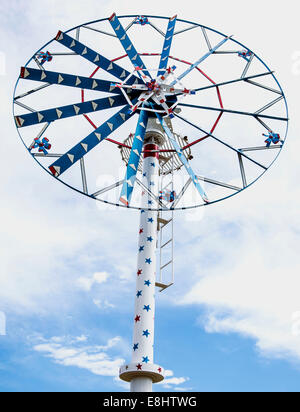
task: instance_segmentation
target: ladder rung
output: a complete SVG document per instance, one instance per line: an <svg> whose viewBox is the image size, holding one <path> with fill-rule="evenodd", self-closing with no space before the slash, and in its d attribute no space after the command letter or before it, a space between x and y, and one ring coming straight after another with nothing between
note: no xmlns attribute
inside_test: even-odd
<svg viewBox="0 0 300 412"><path fill-rule="evenodd" d="M172 242L173 239L171 239L169 240L161 246L161 249L168 245L168 244Z"/></svg>
<svg viewBox="0 0 300 412"><path fill-rule="evenodd" d="M158 223L164 224L162 225L165 226L172 221L172 219L168 220L164 219L159 217L158 219Z"/></svg>
<svg viewBox="0 0 300 412"><path fill-rule="evenodd" d="M159 291L161 292L167 288L173 285L173 283L167 284L156 282L155 285L156 286L162 289Z"/></svg>
<svg viewBox="0 0 300 412"><path fill-rule="evenodd" d="M167 157L160 155L159 156L159 160L163 160L166 164L171 158L172 157Z"/></svg>
<svg viewBox="0 0 300 412"><path fill-rule="evenodd" d="M171 263L172 263L172 260L170 260L170 261L161 267L160 270L162 270L163 269Z"/></svg>

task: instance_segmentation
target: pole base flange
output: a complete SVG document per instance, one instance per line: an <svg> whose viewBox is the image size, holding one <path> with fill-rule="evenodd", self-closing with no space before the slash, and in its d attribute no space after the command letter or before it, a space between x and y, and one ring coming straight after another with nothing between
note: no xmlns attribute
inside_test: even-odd
<svg viewBox="0 0 300 412"><path fill-rule="evenodd" d="M131 363L120 367L119 374L120 379L127 382L131 382L133 378L142 377L148 377L152 379L153 383L157 383L164 380L164 369L160 366L155 364L135 363Z"/></svg>

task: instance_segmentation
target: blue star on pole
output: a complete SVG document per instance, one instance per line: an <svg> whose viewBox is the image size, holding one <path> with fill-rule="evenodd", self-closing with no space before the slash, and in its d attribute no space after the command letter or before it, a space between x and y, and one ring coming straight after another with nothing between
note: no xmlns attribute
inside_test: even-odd
<svg viewBox="0 0 300 412"><path fill-rule="evenodd" d="M138 299L141 295L142 297L142 291L138 291L136 296L137 296Z"/></svg>
<svg viewBox="0 0 300 412"><path fill-rule="evenodd" d="M145 258L145 263L149 264L153 263L152 262L151 258L147 258L146 260Z"/></svg>
<svg viewBox="0 0 300 412"><path fill-rule="evenodd" d="M144 310L146 310L148 313L150 309L151 311L150 305L144 305L143 311Z"/></svg>
<svg viewBox="0 0 300 412"><path fill-rule="evenodd" d="M143 177L146 177L148 175L145 173L143 173Z"/></svg>
<svg viewBox="0 0 300 412"><path fill-rule="evenodd" d="M148 223L153 223L154 222L153 218L149 218L148 221Z"/></svg>
<svg viewBox="0 0 300 412"><path fill-rule="evenodd" d="M144 357L142 359L143 364L144 363L148 363L149 361L149 360L148 356Z"/></svg>
<svg viewBox="0 0 300 412"><path fill-rule="evenodd" d="M155 163L153 161L150 165L153 167L155 167Z"/></svg>
<svg viewBox="0 0 300 412"><path fill-rule="evenodd" d="M144 246L140 246L139 251L140 252L144 251Z"/></svg>
<svg viewBox="0 0 300 412"><path fill-rule="evenodd" d="M149 200L148 203L150 205L154 204L153 203L152 200Z"/></svg>
<svg viewBox="0 0 300 412"><path fill-rule="evenodd" d="M145 210L141 210L141 214L145 213Z"/></svg>
<svg viewBox="0 0 300 412"><path fill-rule="evenodd" d="M147 329L143 331L143 336L147 337L147 339L150 334L149 330Z"/></svg>
<svg viewBox="0 0 300 412"><path fill-rule="evenodd" d="M152 242L153 240L154 239L150 236L151 237L147 237L147 241Z"/></svg>
<svg viewBox="0 0 300 412"><path fill-rule="evenodd" d="M151 284L150 280L146 280L148 281L144 281L144 285L148 286L148 288Z"/></svg>
<svg viewBox="0 0 300 412"><path fill-rule="evenodd" d="M155 184L152 180L149 185L151 186L155 186Z"/></svg>
<svg viewBox="0 0 300 412"><path fill-rule="evenodd" d="M138 348L139 344L137 343L133 345L133 349L135 352Z"/></svg>

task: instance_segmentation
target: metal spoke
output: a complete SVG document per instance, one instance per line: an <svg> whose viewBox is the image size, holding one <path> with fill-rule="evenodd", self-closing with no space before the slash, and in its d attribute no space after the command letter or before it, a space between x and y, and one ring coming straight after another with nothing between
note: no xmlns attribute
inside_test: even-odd
<svg viewBox="0 0 300 412"><path fill-rule="evenodd" d="M248 112L237 111L228 109L221 108L217 108L206 106L201 106L189 104L182 103L178 103L177 106L188 107L202 109L207 110L218 111L223 113L227 113L243 115L254 117L259 117L271 119L284 121L288 121L288 118L284 118L275 116L259 114L259 113L264 110L258 110L260 111L254 113ZM277 102L273 102L271 105L275 104ZM280 101L282 98L281 96ZM270 105L267 106L270 107Z"/></svg>
<svg viewBox="0 0 300 412"><path fill-rule="evenodd" d="M219 87L225 85L243 81L247 81L249 79L256 78L272 74L274 73L271 70L270 72L266 72L261 74L254 75L243 78L240 78L224 82L219 83L204 87L193 89L196 92L209 89L212 88Z"/></svg>
<svg viewBox="0 0 300 412"><path fill-rule="evenodd" d="M77 54L73 52L71 54L71 52L69 53L51 53L51 56L70 56L72 55L73 56Z"/></svg>
<svg viewBox="0 0 300 412"><path fill-rule="evenodd" d="M83 28L97 32L116 38L117 36L115 34L109 33L105 31L100 30L92 27L86 26L82 26Z"/></svg>
<svg viewBox="0 0 300 412"><path fill-rule="evenodd" d="M246 75L252 62L254 58L254 54L252 54L248 61L244 70L241 76L241 78L244 78Z"/></svg>
<svg viewBox="0 0 300 412"><path fill-rule="evenodd" d="M207 183L213 184L219 186L234 190L234 191L238 191L242 190L242 188L235 186L222 182L217 181L209 178L198 176L197 177L198 179L203 181Z"/></svg>
<svg viewBox="0 0 300 412"><path fill-rule="evenodd" d="M147 192L148 195L161 207L168 210L155 194L149 189L137 178L136 177L136 181L139 186L146 192Z"/></svg>
<svg viewBox="0 0 300 412"><path fill-rule="evenodd" d="M21 107L31 112L35 113L36 111L30 107L26 105L21 102L17 101L15 101L15 105L16 104Z"/></svg>
<svg viewBox="0 0 300 412"><path fill-rule="evenodd" d="M241 153L238 153L238 157L240 169L242 179L243 187L244 189L247 185L247 183L246 176L244 168L243 161Z"/></svg>
<svg viewBox="0 0 300 412"><path fill-rule="evenodd" d="M196 125L179 115L175 113L174 113L176 117L180 118L182 120L188 124L194 127L205 134L211 137L223 145L236 152L237 153L239 153L244 157L251 161L251 162L264 169L267 170L267 167L264 166L258 162L241 152L240 150L236 149L227 143L208 132Z"/></svg>
<svg viewBox="0 0 300 412"><path fill-rule="evenodd" d="M212 47L207 34L206 31L207 30L203 27L201 27L206 43L209 50L209 51L212 50Z"/></svg>
<svg viewBox="0 0 300 412"><path fill-rule="evenodd" d="M100 190L99 190L90 196L95 197L99 196L99 195L111 190L118 187L124 183L124 179L122 180L117 182L107 187Z"/></svg>
<svg viewBox="0 0 300 412"><path fill-rule="evenodd" d="M273 145L268 147L266 146L260 146L256 147L242 148L238 149L242 152L255 151L267 150L274 149L281 149L282 147L282 145Z"/></svg>
<svg viewBox="0 0 300 412"><path fill-rule="evenodd" d="M207 53L190 66L190 67L175 80L171 83L171 86L175 85L175 84L188 74L196 67L210 56L215 51L219 48L232 37L226 37Z"/></svg>
<svg viewBox="0 0 300 412"><path fill-rule="evenodd" d="M32 155L35 157L43 157L58 158L61 156L62 156L62 154L50 153L46 154L42 153L33 153Z"/></svg>
<svg viewBox="0 0 300 412"><path fill-rule="evenodd" d="M149 25L153 28L164 37L165 37L164 33L151 22L149 20Z"/></svg>
<svg viewBox="0 0 300 412"><path fill-rule="evenodd" d="M275 89L261 84L248 79L244 79L246 82L259 87L270 91L278 94L283 95L282 91L277 90Z"/></svg>
<svg viewBox="0 0 300 412"><path fill-rule="evenodd" d="M176 197L176 198L170 207L170 209L173 209L179 202L185 193L192 182L192 180L190 176L185 184L182 188L180 192Z"/></svg>
<svg viewBox="0 0 300 412"><path fill-rule="evenodd" d="M36 88L22 94L17 96L14 99L15 104L16 102L16 100L20 99L29 95L45 88L51 85L50 83L46 83L46 84L40 86Z"/></svg>
<svg viewBox="0 0 300 412"><path fill-rule="evenodd" d="M234 51L234 50L232 51L215 51L214 54L236 54L240 52L238 51Z"/></svg>
<svg viewBox="0 0 300 412"><path fill-rule="evenodd" d="M283 96L281 96L279 97L268 104L266 105L262 108L255 112L255 114L259 114L264 111L271 107L283 99ZM259 115L261 116L259 117L267 117L265 116ZM288 120L287 118L286 120Z"/></svg>
<svg viewBox="0 0 300 412"><path fill-rule="evenodd" d="M267 130L272 133L272 129L259 117L256 116L255 119Z"/></svg>
<svg viewBox="0 0 300 412"><path fill-rule="evenodd" d="M174 33L174 36L182 33L193 29L199 27L198 25L194 25L194 26L183 29L178 31Z"/></svg>
<svg viewBox="0 0 300 412"><path fill-rule="evenodd" d="M83 192L87 194L88 194L87 181L86 177L86 173L84 161L84 160L83 156L80 160L81 175L82 179Z"/></svg>
<svg viewBox="0 0 300 412"><path fill-rule="evenodd" d="M39 68L39 69L44 70L43 66L39 61L36 56L34 56L34 60L37 65Z"/></svg>
<svg viewBox="0 0 300 412"><path fill-rule="evenodd" d="M136 18L134 18L125 29L126 32L132 27L136 20Z"/></svg>

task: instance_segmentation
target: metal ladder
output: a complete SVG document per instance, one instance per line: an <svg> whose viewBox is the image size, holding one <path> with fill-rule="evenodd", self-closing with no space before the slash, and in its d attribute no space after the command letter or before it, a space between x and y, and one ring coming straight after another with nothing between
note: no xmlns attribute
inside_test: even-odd
<svg viewBox="0 0 300 412"><path fill-rule="evenodd" d="M156 282L156 286L159 287L161 292L174 284L174 211L166 209L158 212L157 228L158 234L157 247L159 255L159 274ZM162 173L161 184L160 190L163 192L167 190L174 191L173 176L174 169L172 166L172 173L165 175ZM169 276L165 275L166 269L169 269ZM164 184L167 178L169 179L168 183ZM160 170L163 172L163 166Z"/></svg>

